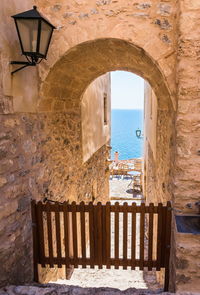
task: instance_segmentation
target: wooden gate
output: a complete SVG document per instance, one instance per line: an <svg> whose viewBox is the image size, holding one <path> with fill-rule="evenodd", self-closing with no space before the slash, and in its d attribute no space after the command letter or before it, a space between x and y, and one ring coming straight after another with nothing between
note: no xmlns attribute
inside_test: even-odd
<svg viewBox="0 0 200 295"><path fill-rule="evenodd" d="M154 269L158 271L163 267L165 270L165 291L168 291L169 279L169 267L171 224L171 205L169 201L165 207L160 203L156 207L152 202L148 206L143 203L138 207L134 202L131 206L126 203L120 205L117 201L113 206L108 201L104 206L100 202L95 205L92 202L88 204L72 202L72 204L64 203L45 203L32 201L33 240L34 248L34 270L35 280L38 281L38 263L43 267L49 265L52 269L55 266L61 267L64 265L68 268L73 265L76 269L79 265L84 268L89 265L92 269L96 266L109 268L113 267L117 269L121 267L126 270L129 267L134 270L137 266L142 271L145 267L148 271Z"/></svg>

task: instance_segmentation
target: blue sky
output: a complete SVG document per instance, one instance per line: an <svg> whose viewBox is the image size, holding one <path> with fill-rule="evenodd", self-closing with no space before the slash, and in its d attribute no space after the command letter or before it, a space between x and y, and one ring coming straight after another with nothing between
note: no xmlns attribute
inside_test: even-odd
<svg viewBox="0 0 200 295"><path fill-rule="evenodd" d="M143 109L144 97L144 80L140 77L132 73L123 71L114 71L116 72L111 72L111 105L112 109Z"/></svg>

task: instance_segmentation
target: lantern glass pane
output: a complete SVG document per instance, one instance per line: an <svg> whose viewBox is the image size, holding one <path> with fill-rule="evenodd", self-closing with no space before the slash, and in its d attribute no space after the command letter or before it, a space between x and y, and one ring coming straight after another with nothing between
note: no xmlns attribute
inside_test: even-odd
<svg viewBox="0 0 200 295"><path fill-rule="evenodd" d="M23 51L26 53L35 53L37 48L38 27L38 20L32 19L17 19L17 23L20 36L23 48Z"/></svg>
<svg viewBox="0 0 200 295"><path fill-rule="evenodd" d="M41 54L45 56L46 56L48 48L48 47L50 40L52 31L52 27L50 25L43 21L41 21L41 29L40 46L40 51L39 49L40 54Z"/></svg>

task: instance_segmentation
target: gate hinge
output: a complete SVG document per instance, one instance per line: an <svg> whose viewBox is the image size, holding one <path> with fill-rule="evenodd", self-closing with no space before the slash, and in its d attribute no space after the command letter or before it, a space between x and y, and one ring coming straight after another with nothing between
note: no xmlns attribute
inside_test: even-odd
<svg viewBox="0 0 200 295"><path fill-rule="evenodd" d="M32 223L32 227L36 227L36 223Z"/></svg>

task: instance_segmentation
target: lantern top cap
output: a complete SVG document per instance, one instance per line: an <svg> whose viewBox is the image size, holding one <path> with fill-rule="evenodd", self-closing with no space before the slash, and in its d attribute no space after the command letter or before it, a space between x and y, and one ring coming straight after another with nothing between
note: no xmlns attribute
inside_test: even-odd
<svg viewBox="0 0 200 295"><path fill-rule="evenodd" d="M48 20L41 15L42 14L38 12L37 7L38 6L33 6L33 9L11 16L15 19L41 19L45 21L47 23L54 29L57 28L51 24Z"/></svg>

